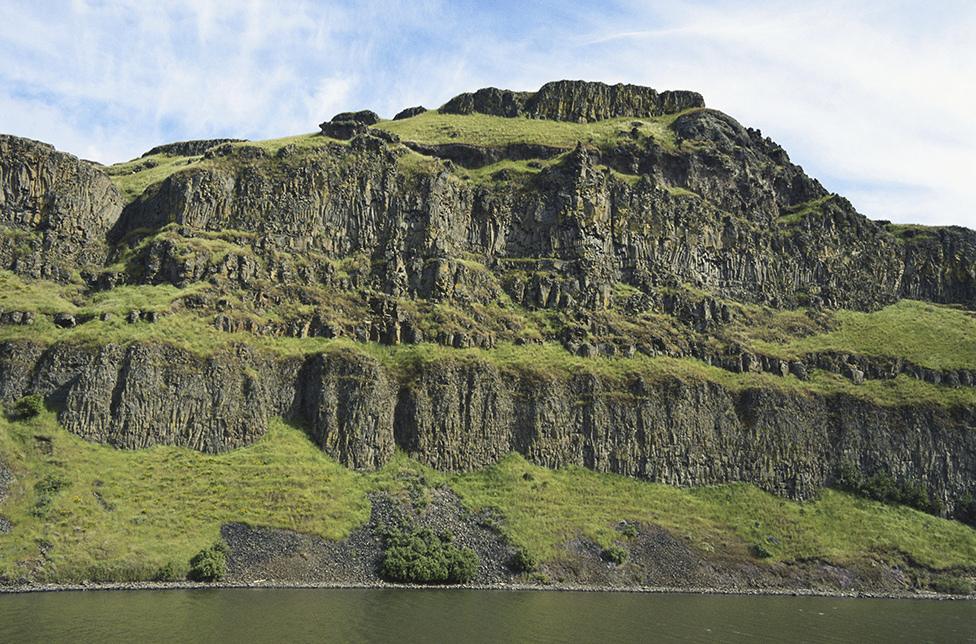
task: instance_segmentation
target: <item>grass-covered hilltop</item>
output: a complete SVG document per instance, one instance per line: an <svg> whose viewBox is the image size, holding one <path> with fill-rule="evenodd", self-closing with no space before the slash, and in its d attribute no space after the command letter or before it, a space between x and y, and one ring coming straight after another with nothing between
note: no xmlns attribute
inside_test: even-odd
<svg viewBox="0 0 976 644"><path fill-rule="evenodd" d="M387 121L368 111L340 113L312 133L265 141L227 139L163 144L137 159L109 166L83 161L38 142L0 134L0 519L0 584L157 581L503 583L967 593L976 572L976 231L870 221L802 171L775 142L706 106L698 93L559 80L533 93L486 89L456 97L436 111L410 107Z"/></svg>

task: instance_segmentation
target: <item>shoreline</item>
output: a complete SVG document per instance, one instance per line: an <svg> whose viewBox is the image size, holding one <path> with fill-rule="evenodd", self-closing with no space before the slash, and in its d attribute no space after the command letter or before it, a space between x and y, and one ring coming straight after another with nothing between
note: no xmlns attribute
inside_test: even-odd
<svg viewBox="0 0 976 644"><path fill-rule="evenodd" d="M0 594L17 594L94 591L99 592L231 589L307 589L352 590L377 589L423 590L471 590L505 592L578 592L595 593L604 592L658 594L819 597L855 599L902 599L946 601L975 601L976 596L918 592L888 592L799 589L760 589L756 588L738 589L637 586L613 586L574 584L487 584L441 585L406 584L383 582L280 582L258 580L254 581L194 582L187 581L169 582L127 582L60 584L34 584L14 586L0 586Z"/></svg>

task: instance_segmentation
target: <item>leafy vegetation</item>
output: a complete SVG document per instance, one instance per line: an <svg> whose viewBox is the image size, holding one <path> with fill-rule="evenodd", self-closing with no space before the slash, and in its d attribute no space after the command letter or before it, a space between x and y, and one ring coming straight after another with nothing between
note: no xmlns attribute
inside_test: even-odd
<svg viewBox="0 0 976 644"><path fill-rule="evenodd" d="M43 397L36 394L32 394L18 399L10 408L9 413L11 418L19 420L34 418L44 411L45 407Z"/></svg>
<svg viewBox="0 0 976 644"><path fill-rule="evenodd" d="M623 564L628 559L628 551L617 544L611 544L602 550L601 556L604 560L617 565Z"/></svg>
<svg viewBox="0 0 976 644"><path fill-rule="evenodd" d="M867 477L862 476L859 469L854 465L849 463L841 467L837 475L837 487L842 490L886 503L906 505L921 511L940 515L944 509L941 503L931 498L922 482L897 479L887 472L881 471Z"/></svg>
<svg viewBox="0 0 976 644"><path fill-rule="evenodd" d="M450 535L435 533L428 529L416 529L412 530L392 530L386 536L386 543L381 567L382 575L389 580L410 583L436 584L441 583L464 583L472 579L476 573L480 562L475 552L471 548L455 545Z"/></svg>
<svg viewBox="0 0 976 644"><path fill-rule="evenodd" d="M216 581L221 579L225 576L227 567L227 558L229 551L227 544L223 540L219 540L213 544L197 553L190 561L188 578L194 581Z"/></svg>
<svg viewBox="0 0 976 644"><path fill-rule="evenodd" d="M967 579L956 576L944 576L932 580L931 585L932 589L940 593L960 595L969 595L974 593L974 583Z"/></svg>

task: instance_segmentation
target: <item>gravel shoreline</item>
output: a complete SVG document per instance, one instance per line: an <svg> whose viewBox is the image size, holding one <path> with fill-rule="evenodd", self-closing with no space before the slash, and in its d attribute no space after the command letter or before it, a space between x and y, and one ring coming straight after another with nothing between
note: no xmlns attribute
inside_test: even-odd
<svg viewBox="0 0 976 644"><path fill-rule="evenodd" d="M976 595L954 595L919 592L878 592L856 591L852 592L799 589L737 589L635 586L611 586L572 584L492 584L436 585L404 584L381 582L354 583L316 582L268 582L261 579L250 582L143 582L64 584L35 584L0 587L0 594L15 594L43 592L178 590L231 589L326 589L345 590L368 589L446 590L569 592L607 592L664 594L788 596L883 599L908 599L945 601L976 600Z"/></svg>

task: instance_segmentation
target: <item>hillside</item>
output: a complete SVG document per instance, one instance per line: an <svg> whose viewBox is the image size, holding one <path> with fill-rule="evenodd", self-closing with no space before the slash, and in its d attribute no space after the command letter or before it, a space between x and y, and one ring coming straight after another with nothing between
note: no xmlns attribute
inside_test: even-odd
<svg viewBox="0 0 976 644"><path fill-rule="evenodd" d="M482 564L475 579L686 586L923 589L976 572L976 503L976 230L904 225L868 219L794 165L779 144L706 105L698 93L561 80L529 93L488 88L456 97L437 110L409 108L387 121L368 111L342 113L321 124L319 132L266 141L216 140L163 144L132 161L102 167L23 138L0 134L0 398L8 409L0 446L0 573L10 582L148 579L164 566L183 572L191 555L222 536L230 548L231 576L322 581L376 579L376 566L324 562L374 560L397 538L383 527L429 525L476 549ZM523 571L505 562L516 554L533 559ZM304 551L310 568L280 553ZM861 532L837 532L856 520Z"/></svg>

